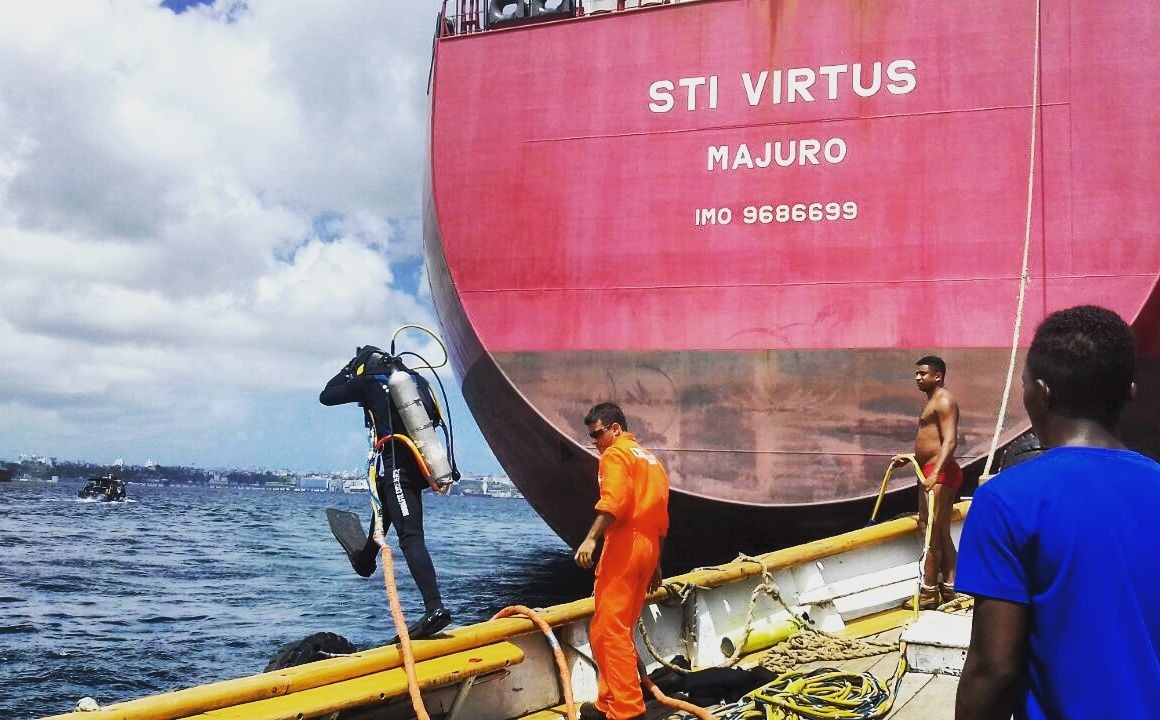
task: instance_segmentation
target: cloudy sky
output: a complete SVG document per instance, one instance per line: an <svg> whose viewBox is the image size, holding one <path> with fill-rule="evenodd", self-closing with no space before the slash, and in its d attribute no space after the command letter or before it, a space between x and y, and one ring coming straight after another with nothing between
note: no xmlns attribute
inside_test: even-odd
<svg viewBox="0 0 1160 720"><path fill-rule="evenodd" d="M178 0L70 0L44 3L6 3L0 29L0 460L28 453L83 460L320 470L357 467L366 447L360 412L353 406L326 409L317 403L318 390L360 344L388 345L391 332L403 322L435 323L423 262L420 217L429 56L435 6L392 0L219 0L210 5ZM460 464L467 471L499 471L451 381ZM399 343L437 360L440 351L418 335L403 335Z"/></svg>

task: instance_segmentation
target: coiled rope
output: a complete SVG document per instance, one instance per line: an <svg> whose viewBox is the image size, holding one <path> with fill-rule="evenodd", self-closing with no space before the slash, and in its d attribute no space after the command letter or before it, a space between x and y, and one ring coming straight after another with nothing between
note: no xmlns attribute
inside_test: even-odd
<svg viewBox="0 0 1160 720"><path fill-rule="evenodd" d="M780 674L773 682L733 703L719 709L715 716L720 720L864 720L884 717L891 709L901 680L906 671L905 644L877 642L835 635L802 621L794 635L765 652L760 659L761 666ZM897 650L901 654L892 679L885 683L870 673L850 673L828 667L799 673L791 670L805 663L823 660L838 661L886 654ZM752 629L756 599L763 594L773 598L791 618L798 619L798 615L785 601L768 567L758 558L740 554L736 560L760 565L763 580L751 592L745 627L732 655L722 666L731 668L739 662L741 651ZM646 648L655 661L676 672L685 674L695 671L678 666L662 657L645 628L643 620L638 620L638 627ZM670 583L663 586L670 596L679 598L684 604L699 585ZM922 554L924 559L930 544L929 521ZM921 469L916 466L919 478L923 478Z"/></svg>
<svg viewBox="0 0 1160 720"><path fill-rule="evenodd" d="M895 643L882 643L854 638L832 635L810 625L803 625L802 630L765 652L761 657L759 665L775 673L786 673L806 663L821 661L841 661L887 654L898 649Z"/></svg>
<svg viewBox="0 0 1160 720"><path fill-rule="evenodd" d="M785 672L767 685L746 695L738 702L720 709L718 716L720 720L868 720L885 717L891 710L901 681L906 671L905 648L903 643L898 664L892 678L885 682L870 673L850 673L828 668L820 668L804 672Z"/></svg>
<svg viewBox="0 0 1160 720"><path fill-rule="evenodd" d="M797 633L767 651L761 658L761 666L779 674L774 681L742 698L737 704L724 708L718 716L723 720L867 720L884 717L891 709L901 680L906 671L905 644L886 643L839 636L804 622ZM855 673L829 668L820 668L803 672L790 670L805 663L821 660L844 660L885 654L899 649L899 661L891 680L885 683L869 672ZM741 556L742 560L761 564L764 584L774 584L770 570L757 558ZM772 595L792 617L793 612L778 593ZM926 544L929 549L929 530Z"/></svg>
<svg viewBox="0 0 1160 720"><path fill-rule="evenodd" d="M762 580L751 593L745 624L740 640L735 643L735 650L720 667L734 667L741 659L742 650L752 631L755 618L755 607L758 596L764 594L775 600L800 628L791 637L767 651L763 658L782 653L796 658L796 664L818 660L840 660L874 656L894 651L897 646L891 643L877 643L836 635L823 630L801 619L796 611L786 603L768 567L758 558L739 553L735 561L756 563L761 569ZM653 643L642 620L638 620L638 627L646 648L655 661L679 674L686 674L705 668L685 668L674 664L663 658ZM683 604L695 589L709 589L692 584L674 583L663 586L671 595L680 598ZM819 654L806 658L807 650L812 650ZM780 668L771 661L770 669L778 672Z"/></svg>

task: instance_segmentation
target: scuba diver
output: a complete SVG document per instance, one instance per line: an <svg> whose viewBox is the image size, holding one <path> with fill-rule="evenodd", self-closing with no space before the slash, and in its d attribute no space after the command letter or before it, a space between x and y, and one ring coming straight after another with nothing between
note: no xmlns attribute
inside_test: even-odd
<svg viewBox="0 0 1160 720"><path fill-rule="evenodd" d="M399 372L411 378L423 411L438 422L438 409L425 378L406 369L398 359L373 346L359 347L355 356L326 385L319 397L321 404L329 406L351 403L360 404L375 448L371 458L372 497L375 503L376 517L365 537L357 515L333 509L327 511L332 531L346 552L355 571L364 578L374 573L379 549L376 527L381 531L381 514L379 504L397 533L399 545L424 603L425 615L407 628L412 640L434 635L450 623L452 615L443 605L432 560L425 543L423 524L422 489L436 486L427 476L428 465L419 454L396 403L402 404L398 397L392 400L393 374Z"/></svg>

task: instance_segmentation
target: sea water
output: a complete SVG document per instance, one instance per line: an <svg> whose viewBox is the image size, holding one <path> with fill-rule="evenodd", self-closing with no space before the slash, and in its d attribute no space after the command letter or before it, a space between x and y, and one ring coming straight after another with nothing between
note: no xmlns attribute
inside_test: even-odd
<svg viewBox="0 0 1160 720"><path fill-rule="evenodd" d="M324 511L327 506L358 512L367 523L369 508L367 495L260 490L128 486L129 502L106 503L76 500L80 482L0 484L0 718L29 718L70 711L80 697L89 696L104 704L262 671L278 647L319 631L336 632L363 648L383 644L394 635L381 571L368 579L358 577L329 531ZM446 497L423 493L426 533L445 601L457 626L483 620L510 603L541 607L590 595L593 575L572 565L570 552L523 500L460 496ZM393 547L402 605L409 620L422 614L421 601L397 546Z"/></svg>

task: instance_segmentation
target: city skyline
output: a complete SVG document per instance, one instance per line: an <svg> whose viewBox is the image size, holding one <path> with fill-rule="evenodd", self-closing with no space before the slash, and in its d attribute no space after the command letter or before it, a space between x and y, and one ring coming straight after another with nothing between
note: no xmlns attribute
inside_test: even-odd
<svg viewBox="0 0 1160 720"><path fill-rule="evenodd" d="M208 472L252 472L285 473L306 476L314 474L350 477L366 477L367 465L365 459L360 464L343 467L300 469L254 465L239 466L233 465L221 465L213 466L193 464L163 463L150 458L143 462L131 462L119 457L106 462L89 458L75 458L29 453L20 453L15 456L0 455L0 467L7 465L12 466L39 465L47 467L80 465L85 466L113 468L129 468L135 470L163 470L167 468L177 468ZM493 477L508 477L502 468L478 470L470 467L460 467L461 477L466 478Z"/></svg>

